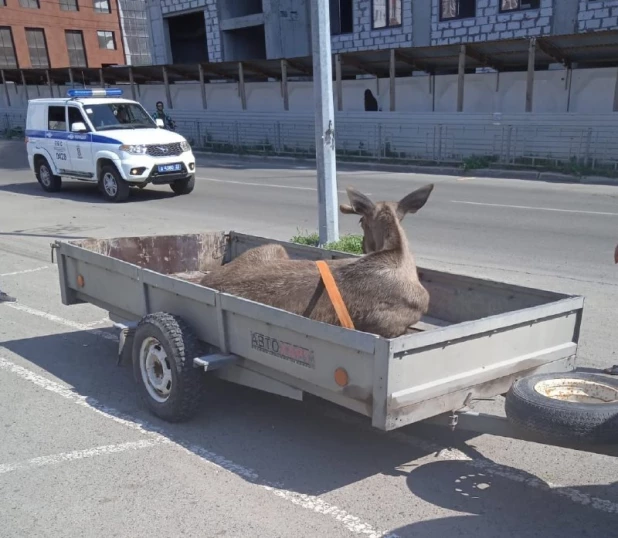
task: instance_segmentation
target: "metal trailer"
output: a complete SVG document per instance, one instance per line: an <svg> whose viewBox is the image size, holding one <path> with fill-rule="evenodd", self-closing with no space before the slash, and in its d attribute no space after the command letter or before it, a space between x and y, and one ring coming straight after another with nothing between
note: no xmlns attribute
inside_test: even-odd
<svg viewBox="0 0 618 538"><path fill-rule="evenodd" d="M568 372L574 370L585 298L421 268L418 275L431 296L429 315L414 327L415 333L391 339L323 323L195 284L189 280L232 260L246 250L267 243L283 244L291 258L318 260L352 256L348 254L237 233L216 232L195 234L58 241L52 243L52 260L56 253L63 304L90 303L106 310L121 330L119 360L132 357L136 381L151 412L169 421L188 419L195 411L205 371L225 380L301 401L306 392L371 418L372 426L387 431L430 418L455 425L458 416L462 427L482 431L489 427L501 435L511 435L500 417L478 422L479 414L466 413L472 401L504 395L516 380L533 374Z"/></svg>

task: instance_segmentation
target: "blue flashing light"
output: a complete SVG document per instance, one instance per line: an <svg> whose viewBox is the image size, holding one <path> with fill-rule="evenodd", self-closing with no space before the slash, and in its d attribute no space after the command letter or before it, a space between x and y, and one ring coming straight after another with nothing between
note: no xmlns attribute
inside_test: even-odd
<svg viewBox="0 0 618 538"><path fill-rule="evenodd" d="M71 89L67 91L68 97L73 98L102 97L117 97L123 95L123 90L119 88L96 88L92 89Z"/></svg>

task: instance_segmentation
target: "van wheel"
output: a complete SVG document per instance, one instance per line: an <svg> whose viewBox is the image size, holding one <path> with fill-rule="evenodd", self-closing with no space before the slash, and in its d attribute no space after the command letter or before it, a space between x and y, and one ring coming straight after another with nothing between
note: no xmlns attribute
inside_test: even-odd
<svg viewBox="0 0 618 538"><path fill-rule="evenodd" d="M178 180L170 184L170 186L173 192L178 195L183 195L191 193L194 189L195 183L195 176L191 175L189 178Z"/></svg>
<svg viewBox="0 0 618 538"><path fill-rule="evenodd" d="M47 192L57 192L61 190L62 182L61 177L53 175L51 168L45 158L41 157L37 161L35 175L42 188Z"/></svg>
<svg viewBox="0 0 618 538"><path fill-rule="evenodd" d="M106 165L102 167L99 182L100 189L106 199L112 202L124 202L129 196L130 188L128 184L120 175L115 166L111 165Z"/></svg>

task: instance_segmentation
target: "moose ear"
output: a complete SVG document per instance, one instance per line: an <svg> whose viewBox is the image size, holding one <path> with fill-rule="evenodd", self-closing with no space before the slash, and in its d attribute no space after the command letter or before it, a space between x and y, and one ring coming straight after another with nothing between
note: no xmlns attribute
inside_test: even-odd
<svg viewBox="0 0 618 538"><path fill-rule="evenodd" d="M350 206L339 206L342 212L346 213L346 210L351 209L353 213L363 215L371 213L374 209L375 205L368 197L352 187L348 187L346 189L350 202Z"/></svg>
<svg viewBox="0 0 618 538"><path fill-rule="evenodd" d="M347 204L340 204L340 211L345 214L354 214L357 212L355 212L353 207Z"/></svg>
<svg viewBox="0 0 618 538"><path fill-rule="evenodd" d="M397 209L397 213L400 220L408 213L415 213L424 206L435 185L433 184L429 184L412 192L399 201Z"/></svg>

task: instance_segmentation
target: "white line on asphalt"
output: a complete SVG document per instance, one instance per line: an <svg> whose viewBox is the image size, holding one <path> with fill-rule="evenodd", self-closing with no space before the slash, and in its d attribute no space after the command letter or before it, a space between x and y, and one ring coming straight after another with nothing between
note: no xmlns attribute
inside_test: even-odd
<svg viewBox="0 0 618 538"><path fill-rule="evenodd" d="M43 270L48 268L50 266L44 266L36 268L19 271L0 274L0 277L5 277L18 275L36 272Z"/></svg>
<svg viewBox="0 0 618 538"><path fill-rule="evenodd" d="M487 473L568 498L574 503L591 507L604 512L618 514L618 504L605 499L593 497L576 489L542 481L485 459L474 459L457 449L448 449L420 439L409 436L400 431L384 432L368 426L360 417L353 417L343 412L322 407L325 416L360 427L374 434L382 434L427 452L433 453L445 460L461 461ZM158 428L131 416L122 414L97 402L93 399L76 394L71 390L0 357L0 369L8 370L46 389L87 407L115 421L150 435L162 435L163 431ZM193 445L189 446L180 441L175 441L178 445L227 470L256 482L265 489L281 491L287 495L286 499L297 504L294 499L308 497L307 505L300 504L305 508L321 513L320 505L316 504L317 497L298 494L261 480L255 472L244 468L204 449ZM20 309L46 318L73 327L80 324L20 305ZM104 338L117 340L116 336L97 330L91 330L92 333ZM15 308L19 303L7 303L7 306ZM327 515L337 514L329 511ZM339 510L334 506L331 510Z"/></svg>
<svg viewBox="0 0 618 538"><path fill-rule="evenodd" d="M197 177L198 180L208 181L221 183L243 185L260 187L273 188L279 188L283 189L296 190L311 191L316 192L318 188L286 185L274 184L251 182L247 182L231 180L226 180L211 178L201 177ZM339 190L338 193L341 194L348 194L343 190ZM367 195L371 195L371 193L364 193Z"/></svg>
<svg viewBox="0 0 618 538"><path fill-rule="evenodd" d="M331 517L343 524L346 529L356 534L366 535L370 538L399 538L397 534L380 531L357 517L336 506L329 504L316 496L303 494L285 489L281 484L264 480L253 470L229 460L202 447L169 438L162 429L138 418L127 415L102 404L93 398L80 395L70 389L14 363L0 356L0 370L4 370L14 374L44 389L54 393L74 403L90 409L98 414L145 434L151 439L163 443L173 442L187 453L193 455L198 455L201 459L214 466L225 470L243 478L249 482L254 484L293 504L308 510Z"/></svg>
<svg viewBox="0 0 618 538"><path fill-rule="evenodd" d="M64 325L68 327L82 331L88 331L102 338L113 341L118 341L118 337L116 335L100 330L92 328L92 324L83 324L59 317L52 314L35 309L24 305L20 303L6 303L6 306L14 309ZM99 321L94 323L95 325L101 322Z"/></svg>
<svg viewBox="0 0 618 538"><path fill-rule="evenodd" d="M129 451L134 451L164 444L170 444L173 442L168 439L153 438L113 445L102 446L81 450L39 457L16 463L0 464L0 474L59 464L65 462L91 458L104 455L113 454Z"/></svg>
<svg viewBox="0 0 618 538"><path fill-rule="evenodd" d="M509 205L485 203L468 201L451 200L452 203L482 206L518 209L531 210L568 213L597 215L608 216L618 216L618 213L606 212L602 212L579 210L560 209L543 207L524 206L514 205Z"/></svg>

